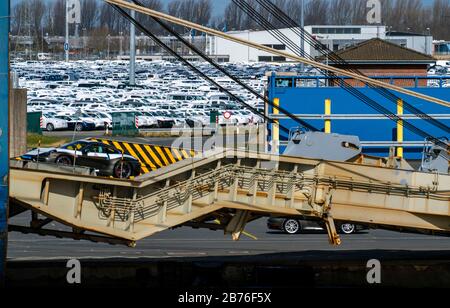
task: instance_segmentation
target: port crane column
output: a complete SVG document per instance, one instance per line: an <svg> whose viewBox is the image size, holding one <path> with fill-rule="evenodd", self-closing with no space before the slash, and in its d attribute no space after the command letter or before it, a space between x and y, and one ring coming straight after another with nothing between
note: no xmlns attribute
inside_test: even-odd
<svg viewBox="0 0 450 308"><path fill-rule="evenodd" d="M9 115L8 103L9 79L9 32L10 0L0 2L0 42L4 42L0 46L0 133L0 286L4 283L5 273L5 266L7 243L7 233L8 229L7 222L8 204L9 162L9 135L8 137Z"/></svg>

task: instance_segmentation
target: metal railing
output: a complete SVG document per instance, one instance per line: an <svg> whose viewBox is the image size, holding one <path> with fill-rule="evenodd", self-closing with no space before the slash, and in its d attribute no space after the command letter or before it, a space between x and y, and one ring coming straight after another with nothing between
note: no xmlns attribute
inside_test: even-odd
<svg viewBox="0 0 450 308"><path fill-rule="evenodd" d="M324 87L335 88L343 84L344 81L356 81L351 85L356 88L368 88L368 85L354 79L354 78L343 76L330 77L324 76L278 76L273 77L274 87L279 89L280 88L326 88ZM419 88L445 88L450 87L450 76L399 76L394 75L390 76L369 76L369 78L380 81L383 81L388 84L396 85L402 82L404 87Z"/></svg>
<svg viewBox="0 0 450 308"><path fill-rule="evenodd" d="M127 198L114 197L112 191L107 188L101 191L98 200L98 208L102 214L103 219L111 218L112 212L116 221L129 221L132 217L132 223L139 222L155 216L165 207L165 212L181 207L190 201L194 201L213 193L217 194L231 188L235 182L238 189L249 193L269 193L272 189L275 194L287 197L295 193L302 192L306 199L311 199L313 190L318 186L326 186L332 189L339 189L392 195L450 200L448 196L437 191L432 187L414 187L399 184L359 180L343 177L329 177L290 172L278 170L261 169L231 164L221 168L209 171L194 178L178 183L145 196L140 196L134 200Z"/></svg>

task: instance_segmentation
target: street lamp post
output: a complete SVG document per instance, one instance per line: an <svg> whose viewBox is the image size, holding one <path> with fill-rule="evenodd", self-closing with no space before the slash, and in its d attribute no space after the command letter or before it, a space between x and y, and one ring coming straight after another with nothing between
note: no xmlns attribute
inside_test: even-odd
<svg viewBox="0 0 450 308"><path fill-rule="evenodd" d="M107 57L109 61L110 59L110 37L111 37L109 33L107 36L107 47L108 45L107 52Z"/></svg>
<svg viewBox="0 0 450 308"><path fill-rule="evenodd" d="M68 62L69 62L69 22L68 5L68 1L66 0L65 3L66 7L65 8L65 42L64 46L65 54L65 61Z"/></svg>
<svg viewBox="0 0 450 308"><path fill-rule="evenodd" d="M123 32L119 32L120 48L120 50L119 53L121 57L123 54Z"/></svg>
<svg viewBox="0 0 450 308"><path fill-rule="evenodd" d="M301 0L301 24L300 24L302 29L300 29L301 37L301 46L302 54L300 55L304 56L305 54L305 41L304 37L305 33L303 32L304 30L304 26L305 26L304 22L305 18L304 20L305 13L304 15L305 5L304 0ZM301 63L301 69L302 75L305 71L305 67L304 63Z"/></svg>
<svg viewBox="0 0 450 308"><path fill-rule="evenodd" d="M130 85L135 85L135 72L136 64L135 66L136 54L136 34L135 25L131 22L130 29L130 63L129 61L130 66L129 71L130 71L129 80ZM131 12L131 16L134 20L135 16L135 12L133 9Z"/></svg>
<svg viewBox="0 0 450 308"><path fill-rule="evenodd" d="M83 29L83 41L84 55L85 59L87 56L87 47L86 36L86 32L87 30L85 26Z"/></svg>

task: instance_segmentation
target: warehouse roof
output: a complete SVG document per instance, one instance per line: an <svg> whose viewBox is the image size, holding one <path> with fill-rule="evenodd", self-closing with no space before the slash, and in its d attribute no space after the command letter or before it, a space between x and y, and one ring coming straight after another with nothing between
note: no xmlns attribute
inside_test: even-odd
<svg viewBox="0 0 450 308"><path fill-rule="evenodd" d="M437 60L430 56L405 47L403 47L394 43L377 38L376 38L359 43L348 48L335 52L338 56L347 62L353 64L357 63L360 64L374 63L383 64L426 64L433 63ZM321 61L325 60L324 55L317 60ZM330 64L334 64L330 58Z"/></svg>

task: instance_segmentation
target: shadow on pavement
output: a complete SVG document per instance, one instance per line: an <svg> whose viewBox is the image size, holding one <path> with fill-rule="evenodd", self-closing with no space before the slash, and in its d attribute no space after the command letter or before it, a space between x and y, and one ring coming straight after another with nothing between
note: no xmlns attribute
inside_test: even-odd
<svg viewBox="0 0 450 308"><path fill-rule="evenodd" d="M183 258L137 259L91 259L80 260L81 266L82 287L115 287L119 286L158 288L225 287L295 288L328 287L370 287L367 281L368 261L374 259L379 260L381 264L381 287L437 287L450 286L450 250L442 251L404 251L382 250L367 250L363 251L312 251L264 254L251 256L207 257ZM9 261L7 265L7 286L12 287L59 287L67 285L66 276L68 271L67 260L51 260L47 261Z"/></svg>

